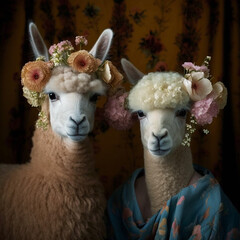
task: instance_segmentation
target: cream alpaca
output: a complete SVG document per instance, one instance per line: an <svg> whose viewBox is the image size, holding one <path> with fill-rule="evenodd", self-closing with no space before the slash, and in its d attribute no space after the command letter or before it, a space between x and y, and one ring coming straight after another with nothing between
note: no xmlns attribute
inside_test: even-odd
<svg viewBox="0 0 240 240"><path fill-rule="evenodd" d="M140 72L127 60L123 59L122 62L123 68L131 82L135 85L130 92L128 98L129 106L132 111L137 111L140 121L141 136L144 152L144 161L145 175L136 180L136 195L139 206L144 217L146 219L156 213L168 200L182 189L200 177L200 175L193 169L191 152L189 148L181 145L185 133L186 115L189 103L189 98L187 93L183 91L179 93L174 94L174 87L183 89L183 78L180 74L174 73L152 73L145 76ZM159 95L157 89L164 85L163 96ZM175 96L177 101L172 98L169 92Z"/></svg>
<svg viewBox="0 0 240 240"><path fill-rule="evenodd" d="M42 109L48 117L48 130L37 128L32 139L33 143L30 162L23 165L0 165L0 239L25 239L37 240L42 239L104 239L105 235L104 213L105 209L105 203L104 190L96 174L91 146L87 136L93 127L95 107L96 94L105 94L107 86L104 82L96 78L95 74L78 73L69 66L57 66L52 71L52 75L45 87L44 91L48 96L42 105ZM103 61L109 50L113 34L111 30L105 30L89 53ZM44 43L38 45L42 38L35 25L30 23L30 33L32 37L32 45L36 56L43 55L48 60L48 54ZM40 49L44 49L41 54Z"/></svg>
<svg viewBox="0 0 240 240"><path fill-rule="evenodd" d="M144 168L136 169L127 181L114 191L108 201L107 210L110 224L109 239L137 239L141 240L150 239L219 239L238 238L240 231L240 215L222 190L219 184L209 170L199 166L193 166L190 148L185 146L185 141L194 122L200 125L209 124L226 102L226 90L223 84L218 83L212 84L209 79L208 56L201 67L189 62L182 64L186 71L184 76L175 73L159 72L145 76L126 60L122 60L122 65L129 79L134 85L130 91L126 103L131 111L137 112L140 122L141 137L144 153ZM190 123L186 125L186 114L188 109L192 116ZM187 93L189 97L189 102L184 100ZM177 88L182 94L176 93ZM150 95L146 95L146 90Z"/></svg>

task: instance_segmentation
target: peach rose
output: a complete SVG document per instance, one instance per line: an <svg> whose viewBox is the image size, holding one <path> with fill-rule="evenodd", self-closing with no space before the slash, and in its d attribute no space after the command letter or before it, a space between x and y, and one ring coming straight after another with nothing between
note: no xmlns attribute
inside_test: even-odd
<svg viewBox="0 0 240 240"><path fill-rule="evenodd" d="M51 65L47 62L42 61L38 60L40 61L35 61L26 63L22 69L21 74L21 79L22 85L29 89L29 90L37 92L41 92L49 80L51 76Z"/></svg>
<svg viewBox="0 0 240 240"><path fill-rule="evenodd" d="M68 58L68 64L75 70L81 73L87 73L89 74L95 72L100 64L100 60L95 58L85 50L81 50L70 54L70 56Z"/></svg>

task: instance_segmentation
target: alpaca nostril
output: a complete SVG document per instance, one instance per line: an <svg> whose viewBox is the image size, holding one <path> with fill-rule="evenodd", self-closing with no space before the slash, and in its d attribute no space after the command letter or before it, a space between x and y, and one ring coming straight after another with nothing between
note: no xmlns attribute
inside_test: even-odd
<svg viewBox="0 0 240 240"><path fill-rule="evenodd" d="M158 140L158 137L152 132L153 137L157 138Z"/></svg>
<svg viewBox="0 0 240 240"><path fill-rule="evenodd" d="M70 116L70 120L74 122L76 125L80 125L82 123L86 120L86 116L85 115L81 118L77 119L75 119Z"/></svg>
<svg viewBox="0 0 240 240"><path fill-rule="evenodd" d="M168 136L168 131L167 130L163 130L165 131L161 131L163 132L161 133L157 135L156 136L153 132L152 135L159 141Z"/></svg>
<svg viewBox="0 0 240 240"><path fill-rule="evenodd" d="M166 129L162 134L160 138L161 139L165 138L166 136L167 138L168 132Z"/></svg>

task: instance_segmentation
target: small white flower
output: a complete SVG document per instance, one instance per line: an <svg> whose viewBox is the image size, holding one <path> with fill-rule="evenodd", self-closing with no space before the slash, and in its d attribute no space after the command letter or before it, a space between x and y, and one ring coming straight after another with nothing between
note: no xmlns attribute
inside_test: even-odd
<svg viewBox="0 0 240 240"><path fill-rule="evenodd" d="M209 130L205 129L203 129L204 134L207 134L205 135L209 134Z"/></svg>

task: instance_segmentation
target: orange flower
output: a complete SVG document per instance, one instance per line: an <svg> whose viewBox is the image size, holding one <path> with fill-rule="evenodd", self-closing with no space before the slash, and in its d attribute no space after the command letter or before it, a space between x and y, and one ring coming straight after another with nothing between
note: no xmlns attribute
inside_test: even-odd
<svg viewBox="0 0 240 240"><path fill-rule="evenodd" d="M35 61L26 63L22 69L21 74L21 79L22 85L29 89L29 90L37 92L41 92L50 78L51 76L51 67L48 62L41 61L39 60L40 61Z"/></svg>
<svg viewBox="0 0 240 240"><path fill-rule="evenodd" d="M100 64L100 60L95 58L85 50L80 50L80 51L72 53L68 58L68 63L72 68L81 73L91 73L96 72L97 69Z"/></svg>
<svg viewBox="0 0 240 240"><path fill-rule="evenodd" d="M113 87L115 87L119 85L122 81L123 77L122 75L112 63L113 62L106 60L108 61L105 61L103 69L103 72L101 76L103 81L109 84Z"/></svg>

